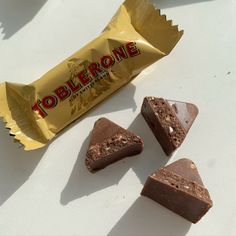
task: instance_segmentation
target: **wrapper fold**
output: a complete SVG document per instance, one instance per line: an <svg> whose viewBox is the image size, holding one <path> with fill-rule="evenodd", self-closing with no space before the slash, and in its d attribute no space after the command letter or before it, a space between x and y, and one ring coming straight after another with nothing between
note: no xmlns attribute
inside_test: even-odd
<svg viewBox="0 0 236 236"><path fill-rule="evenodd" d="M153 5L146 0L126 0L120 7L110 22L99 36L37 80L28 85L12 83L7 82L0 84L0 115L6 123L6 127L10 129L10 134L14 135L16 140L23 144L25 150L33 150L44 146L59 132L65 127L120 88L129 82L144 69L161 58L169 54L181 37L184 31L179 31L177 26L173 26L171 21L167 21L165 15L161 15L159 9L155 9Z"/></svg>

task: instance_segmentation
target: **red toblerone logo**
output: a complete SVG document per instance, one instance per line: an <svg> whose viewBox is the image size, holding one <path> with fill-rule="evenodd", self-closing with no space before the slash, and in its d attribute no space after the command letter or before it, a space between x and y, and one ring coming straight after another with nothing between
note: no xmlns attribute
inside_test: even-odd
<svg viewBox="0 0 236 236"><path fill-rule="evenodd" d="M101 58L99 62L94 62L90 64L85 68L76 74L75 80L70 79L64 84L55 89L51 94L44 97L40 100L40 99L32 106L32 110L38 112L43 119L48 115L47 110L55 108L59 102L62 102L68 99L71 95L84 89L84 87L96 79L100 77L102 79L104 74L108 74L107 70L112 67L116 63L120 63L122 60L137 56L140 54L140 50L137 47L135 42L129 42L117 48L114 48L109 55L105 55Z"/></svg>

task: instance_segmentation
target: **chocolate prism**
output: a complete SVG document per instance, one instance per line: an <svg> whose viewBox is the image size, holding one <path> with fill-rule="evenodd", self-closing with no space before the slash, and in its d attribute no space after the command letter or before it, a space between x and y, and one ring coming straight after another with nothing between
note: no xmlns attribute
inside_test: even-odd
<svg viewBox="0 0 236 236"><path fill-rule="evenodd" d="M136 134L121 127L109 120L105 118L101 118L95 122L93 130L91 136L91 138L85 161L87 167L90 171L94 171L105 168L106 166L126 157L135 155L140 153L143 149L143 142L141 138Z"/></svg>
<svg viewBox="0 0 236 236"><path fill-rule="evenodd" d="M153 132L156 138L160 144L163 150L168 156L172 154L183 142L198 113L198 108L194 104L170 100L166 100L162 98L150 97L145 97L142 105L141 112L146 121L150 128Z"/></svg>
<svg viewBox="0 0 236 236"><path fill-rule="evenodd" d="M148 177L148 178L141 193L141 195L145 196L155 201L164 206L170 210L183 217L190 221L190 222L195 223L199 221L213 205L208 190L204 186L195 164L190 160L185 158L177 161L157 171Z"/></svg>

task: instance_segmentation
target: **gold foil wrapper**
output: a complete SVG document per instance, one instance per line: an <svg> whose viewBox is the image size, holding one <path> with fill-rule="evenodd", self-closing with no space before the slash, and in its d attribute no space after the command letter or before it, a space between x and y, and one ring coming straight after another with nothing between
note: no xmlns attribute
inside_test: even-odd
<svg viewBox="0 0 236 236"><path fill-rule="evenodd" d="M73 121L120 88L129 82L144 69L161 58L169 54L181 37L184 31L179 31L177 26L173 26L171 21L167 21L165 15L161 15L159 9L155 9L153 5L146 0L126 0L120 7L110 22L99 36L34 82L28 85L25 85L6 82L0 85L0 117L3 117L6 126L19 142L24 145L25 150L31 150L39 148L48 143L56 134Z"/></svg>

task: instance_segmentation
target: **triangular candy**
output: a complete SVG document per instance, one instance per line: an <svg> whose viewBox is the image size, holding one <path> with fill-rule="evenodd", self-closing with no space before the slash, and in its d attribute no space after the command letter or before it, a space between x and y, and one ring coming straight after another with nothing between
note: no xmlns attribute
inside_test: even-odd
<svg viewBox="0 0 236 236"><path fill-rule="evenodd" d="M199 221L202 217L212 206L212 201L209 194L208 190L204 186L200 176L195 165L191 160L185 158L177 161L157 171L148 177L148 178L141 193L141 195L145 196L155 201L190 221L190 222L195 223Z"/></svg>
<svg viewBox="0 0 236 236"><path fill-rule="evenodd" d="M147 123L166 154L170 155L181 145L185 138L196 117L198 113L198 108L194 104L170 100L166 100L162 98L152 97L145 97L142 105L141 112Z"/></svg>
<svg viewBox="0 0 236 236"><path fill-rule="evenodd" d="M135 155L140 153L143 149L143 142L141 138L137 135L132 132L125 129L121 127L109 120L105 118L101 118L95 122L93 130L91 136L91 138L85 161L87 167L90 171L94 171L105 168L106 166L126 157Z"/></svg>

